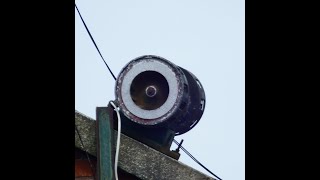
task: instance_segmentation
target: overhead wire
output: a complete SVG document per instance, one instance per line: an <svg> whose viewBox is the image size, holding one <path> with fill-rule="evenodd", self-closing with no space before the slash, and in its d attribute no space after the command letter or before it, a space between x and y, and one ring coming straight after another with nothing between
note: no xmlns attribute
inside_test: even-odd
<svg viewBox="0 0 320 180"><path fill-rule="evenodd" d="M100 56L107 67L112 76L113 76L114 80L116 80L116 77L115 76L106 62L103 57L98 47L91 34L83 18L82 17L80 12L76 4L75 5L75 6L82 21L91 39L97 50L100 55Z"/></svg>
<svg viewBox="0 0 320 180"><path fill-rule="evenodd" d="M190 153L180 144L174 139L175 140L173 140L176 145L180 146L181 149L192 159L207 171L214 176L220 180L222 180L221 178L216 175L201 163Z"/></svg>

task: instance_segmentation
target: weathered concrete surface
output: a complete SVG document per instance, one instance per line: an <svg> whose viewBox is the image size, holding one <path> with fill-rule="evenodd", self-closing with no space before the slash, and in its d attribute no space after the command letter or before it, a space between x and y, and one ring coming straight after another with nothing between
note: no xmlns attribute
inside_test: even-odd
<svg viewBox="0 0 320 180"><path fill-rule="evenodd" d="M90 154L96 156L96 137L95 133L96 129L96 121L91 118L84 115L77 111L75 111L75 125L78 130L84 146L85 148L86 149L83 148L81 143L79 139L79 136L75 129L75 146L83 150L85 150Z"/></svg>
<svg viewBox="0 0 320 180"><path fill-rule="evenodd" d="M121 142L119 158L119 167L127 172L136 176L142 179L151 180L213 180L214 178L208 176L178 161L155 150L125 135L121 134ZM79 130L86 149L92 155L96 156L96 151L95 128L96 122L92 119L83 115L78 112L75 112L75 122ZM79 140L77 133L76 132L75 137L76 137L75 146L80 149L84 150ZM117 137L116 130L115 132L115 138Z"/></svg>

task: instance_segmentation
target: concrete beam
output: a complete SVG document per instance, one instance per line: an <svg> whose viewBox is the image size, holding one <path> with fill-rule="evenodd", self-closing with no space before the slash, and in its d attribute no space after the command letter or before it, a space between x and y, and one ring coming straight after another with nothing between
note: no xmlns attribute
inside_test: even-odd
<svg viewBox="0 0 320 180"><path fill-rule="evenodd" d="M214 178L206 175L201 172L190 167L170 157L151 148L146 145L127 136L121 133L121 141L119 159L119 167L128 173L133 174L139 178L149 180L166 180L170 179L181 180L214 180ZM75 147L80 148L78 149L86 150L92 155L96 156L96 145L95 130L96 122L95 120L80 113L76 111L75 114L75 123L78 129L85 147L85 149L82 146L79 140L77 133L75 131ZM116 130L115 132L115 138L117 138Z"/></svg>

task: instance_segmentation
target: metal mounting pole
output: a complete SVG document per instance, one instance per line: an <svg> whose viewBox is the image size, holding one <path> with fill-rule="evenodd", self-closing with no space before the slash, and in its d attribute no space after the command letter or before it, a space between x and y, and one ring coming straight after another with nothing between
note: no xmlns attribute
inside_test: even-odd
<svg viewBox="0 0 320 180"><path fill-rule="evenodd" d="M112 115L113 115L113 109L109 106L107 107L97 107L96 110L96 116L97 121L96 122L97 126L96 126L97 148L97 179L100 180L113 180L115 179L114 172L114 135Z"/></svg>

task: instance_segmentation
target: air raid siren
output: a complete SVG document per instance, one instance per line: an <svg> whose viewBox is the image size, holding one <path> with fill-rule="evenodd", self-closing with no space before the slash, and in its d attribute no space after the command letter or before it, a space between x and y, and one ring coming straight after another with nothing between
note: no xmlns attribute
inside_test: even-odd
<svg viewBox="0 0 320 180"><path fill-rule="evenodd" d="M194 127L199 121L205 109L205 92L199 80L190 72L176 65L161 57L150 55L146 55L137 58L129 62L121 71L116 81L115 93L117 102L123 114L131 121L145 127L162 127L167 128L175 132L175 135L179 135L185 133Z"/></svg>

